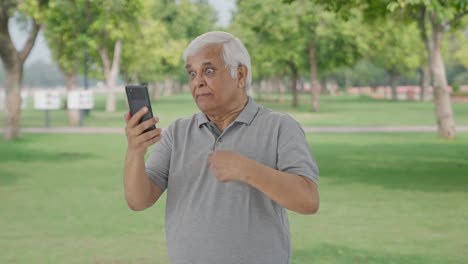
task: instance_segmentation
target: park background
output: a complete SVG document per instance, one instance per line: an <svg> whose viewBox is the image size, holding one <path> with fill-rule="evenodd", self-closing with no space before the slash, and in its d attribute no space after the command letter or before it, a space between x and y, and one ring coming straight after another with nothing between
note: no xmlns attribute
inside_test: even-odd
<svg viewBox="0 0 468 264"><path fill-rule="evenodd" d="M161 120L160 127L166 127L177 118L191 116L197 109L188 90L181 54L190 40L199 34L211 30L225 30L233 33L244 41L251 54L254 84L249 93L260 104L278 111L287 112L301 123L320 169L321 208L316 215L306 216L290 212L293 263L466 263L468 259L468 133L468 1L366 1L362 0L342 1L298 0L294 1L253 0L247 1L145 1L28 0L0 2L0 48L3 68L0 68L0 94L3 92L1 126L4 137L0 144L0 263L168 263L164 230L164 198L151 208L142 212L133 212L127 207L123 193L123 166L126 144L123 116L128 109L123 91L125 83L147 83L150 89L154 112ZM67 110L66 93L84 88L94 93L94 107L89 111ZM46 111L34 109L34 95L40 91L54 91L61 95L61 109L48 111L49 123L45 123ZM13 51L6 40L5 19L14 43ZM438 53L443 60L442 67L445 79L441 80L441 64L436 59ZM457 128L451 130L450 121L438 121L449 116ZM28 36L39 37L35 43L28 41Z"/></svg>

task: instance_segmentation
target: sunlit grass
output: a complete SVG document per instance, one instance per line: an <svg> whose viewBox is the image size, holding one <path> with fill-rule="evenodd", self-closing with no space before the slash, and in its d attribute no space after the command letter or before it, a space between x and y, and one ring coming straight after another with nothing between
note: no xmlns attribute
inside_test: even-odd
<svg viewBox="0 0 468 264"><path fill-rule="evenodd" d="M293 263L466 263L468 259L468 228L468 134L460 134L455 141L441 140L431 133L390 134L307 134L321 171L320 187L321 207L317 215L307 216L290 213L293 254ZM124 154L126 143L124 135L38 135L24 134L21 140L14 142L0 141L0 263L167 263L164 223L164 199L148 210L136 213L128 209L123 196L122 174Z"/></svg>

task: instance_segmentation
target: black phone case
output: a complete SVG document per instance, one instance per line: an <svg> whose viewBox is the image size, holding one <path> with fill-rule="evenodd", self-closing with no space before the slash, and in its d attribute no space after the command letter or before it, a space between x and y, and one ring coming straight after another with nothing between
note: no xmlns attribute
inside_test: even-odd
<svg viewBox="0 0 468 264"><path fill-rule="evenodd" d="M153 114L148 91L147 87L142 85L127 85L125 87L130 113L132 116L142 108L147 106L149 111L140 119L139 124L153 117ZM153 130L157 128L154 125L144 130L144 133Z"/></svg>

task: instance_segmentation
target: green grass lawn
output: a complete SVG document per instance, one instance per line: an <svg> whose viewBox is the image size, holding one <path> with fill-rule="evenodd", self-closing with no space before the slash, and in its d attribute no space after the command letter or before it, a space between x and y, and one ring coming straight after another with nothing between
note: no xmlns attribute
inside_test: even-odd
<svg viewBox="0 0 468 264"><path fill-rule="evenodd" d="M321 205L319 214L307 216L290 213L294 263L468 263L468 257L468 134L462 132L454 142L439 139L432 133L397 133L393 134L307 134L321 171L320 189ZM126 141L124 135L65 135L25 134L18 142L0 142L0 263L167 263L164 229L164 199L153 207L143 212L133 212L128 209L123 196L122 173Z"/></svg>
<svg viewBox="0 0 468 264"><path fill-rule="evenodd" d="M304 126L392 126L425 125L435 126L434 105L430 102L413 102L377 100L366 97L362 97L345 95L332 97L328 96L321 96L321 110L317 113L310 112L310 95L302 95L298 108L292 108L289 95L284 102L258 100L257 102L272 109L289 113ZM160 117L160 126L166 127L176 119L182 117L188 117L198 110L189 94L181 94L177 95L161 97L160 102L153 102L153 112ZM84 120L84 126L105 127L122 127L124 123L123 118L127 108L123 93L118 96L116 113L105 113L105 96L97 93L95 108ZM32 98L30 98L28 108L21 113L21 127L45 127L45 112L32 109ZM464 103L453 103L453 110L457 125L468 125L468 105ZM65 110L50 111L51 127L60 127L67 126L67 114ZM0 125L3 125L3 116L0 116Z"/></svg>

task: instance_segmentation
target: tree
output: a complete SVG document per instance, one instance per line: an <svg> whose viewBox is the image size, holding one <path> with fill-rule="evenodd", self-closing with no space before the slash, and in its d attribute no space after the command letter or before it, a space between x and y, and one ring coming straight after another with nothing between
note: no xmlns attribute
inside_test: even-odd
<svg viewBox="0 0 468 264"><path fill-rule="evenodd" d="M352 6L362 6L371 17L376 17L384 15L389 15L397 19L405 18L408 21L416 21L419 27L421 36L426 48L432 80L434 95L434 100L436 117L439 135L444 138L451 139L455 138L456 132L449 92L447 88L447 82L445 66L443 61L442 52L442 40L445 32L458 27L461 21L468 13L468 0L391 0L387 1L375 0L352 0L348 1L338 0L330 1L320 0L330 8L335 9L346 9Z"/></svg>
<svg viewBox="0 0 468 264"><path fill-rule="evenodd" d="M87 42L85 31L87 24L86 14L87 2L83 0L75 0L71 1L52 1L50 4L50 11L45 28L45 35L47 39L49 48L51 49L52 55L65 77L65 84L68 91L76 89L78 72L79 74L81 66L84 62ZM68 109L69 124L75 126L79 124L80 118L80 111Z"/></svg>
<svg viewBox="0 0 468 264"><path fill-rule="evenodd" d="M321 6L310 1L295 1L290 4L273 1L256 1L238 1L237 10L234 19L234 24L238 24L239 34L246 35L247 43L251 51L254 65L262 65L253 68L269 74L279 74L284 66L290 68L291 89L293 96L293 105L297 105L296 85L295 81L301 73L310 74L312 92L311 111L319 111L319 100L320 88L319 81L320 75L324 77L336 69L353 65L362 54L366 44L362 39L366 34L357 30L353 25L359 20L359 13L354 13L347 22Z"/></svg>
<svg viewBox="0 0 468 264"><path fill-rule="evenodd" d="M264 79L279 75L289 74L290 89L293 96L292 105L298 106L297 85L297 81L301 73L307 67L306 46L305 40L300 30L294 7L279 3L273 0L267 1L238 1L237 7L237 11L234 15L233 22L231 29L235 34L243 40L248 49L251 56L253 79Z"/></svg>
<svg viewBox="0 0 468 264"><path fill-rule="evenodd" d="M128 33L127 44L122 56L123 65L122 72L128 82L142 82L150 84L153 88L153 99L158 100L161 88L160 82L164 81L166 94L172 94L176 84L176 79L180 80L181 73L184 68L182 64L182 54L189 41L199 35L213 29L216 20L215 11L206 1L192 1L184 0L180 1L162 0L155 1L146 1L142 2L143 7L138 17L138 24L141 26Z"/></svg>
<svg viewBox="0 0 468 264"><path fill-rule="evenodd" d="M423 47L420 39L418 36L418 30L416 24L404 24L401 22L384 18L380 21L376 21L373 25L369 25L369 29L373 34L368 54L373 63L383 68L388 73L392 90L392 99L397 101L397 86L402 75L407 75L417 68L421 64L422 56L421 51Z"/></svg>
<svg viewBox="0 0 468 264"><path fill-rule="evenodd" d="M46 0L30 0L26 1L4 0L0 2L0 57L3 63L4 68L6 72L6 105L4 113L4 138L7 140L12 140L19 137L20 130L19 125L21 109L21 86L24 63L33 47L40 28L45 16L45 11L48 1ZM20 18L29 28L29 35L23 47L19 51L13 44L8 28L9 19L15 19L15 17Z"/></svg>
<svg viewBox="0 0 468 264"><path fill-rule="evenodd" d="M162 62L178 65L183 48L178 45L171 39L166 26L161 21L156 19L150 14L154 6L151 4L144 8L142 13L139 14L138 23L141 26L126 34L129 34L126 46L122 53L122 65L121 70L127 82L138 83L142 82L147 83L158 81L162 79L161 73L163 70ZM179 47L174 51L175 46Z"/></svg>
<svg viewBox="0 0 468 264"><path fill-rule="evenodd" d="M156 6L153 10L153 17L163 22L167 29L169 34L169 38L165 46L167 53L161 60L162 71L160 73L164 76L165 82L165 88L166 94L172 94L176 79L179 81L187 81L182 58L182 54L185 48L191 40L205 32L212 31L217 19L215 9L205 0L196 0L198 1L182 0L178 1L172 0L160 0L156 2Z"/></svg>
<svg viewBox="0 0 468 264"><path fill-rule="evenodd" d="M129 32L139 27L138 23L137 14L141 12L142 2L138 0L106 0L94 1L86 0L87 8L87 18L89 25L86 33L90 55L100 62L100 66L104 75L108 91L106 103L106 112L114 112L116 109L116 99L115 95L117 82L120 71L120 61L123 47L128 42Z"/></svg>
<svg viewBox="0 0 468 264"><path fill-rule="evenodd" d="M393 12L401 11L407 16L419 22L421 35L426 47L428 54L434 92L434 100L436 111L436 116L438 128L438 132L441 137L451 139L455 138L456 130L450 97L448 89L445 66L442 55L442 39L445 32L456 27L462 18L468 14L468 0L455 0L451 1L437 0L425 1L427 0L415 0L411 1L403 0L393 0L388 5L388 9Z"/></svg>
<svg viewBox="0 0 468 264"><path fill-rule="evenodd" d="M298 12L304 12L300 15L301 23L306 28L305 35L309 40L308 48L312 97L311 106L311 111L319 111L319 96L321 89L319 82L320 75L325 85L327 76L337 70L353 66L365 53L368 49L367 44L369 37L369 32L362 30L361 23L361 15L360 10L352 9L348 10L348 15L345 19L336 14L325 9L323 5L307 1L297 1L298 6Z"/></svg>

